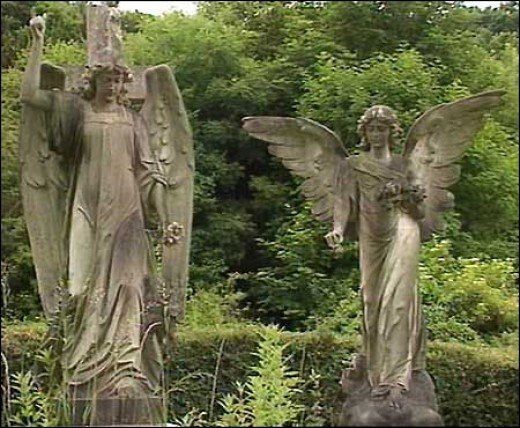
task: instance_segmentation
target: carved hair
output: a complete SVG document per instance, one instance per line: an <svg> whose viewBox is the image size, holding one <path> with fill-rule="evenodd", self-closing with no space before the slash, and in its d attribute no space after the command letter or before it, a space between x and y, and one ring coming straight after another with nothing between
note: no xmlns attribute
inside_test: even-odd
<svg viewBox="0 0 520 428"><path fill-rule="evenodd" d="M366 138L366 125L374 119L377 119L390 127L391 133L390 131L389 143L390 149L396 146L400 141L402 133L402 130L400 126L396 115L392 109L383 105L376 105L366 110L359 120L358 123L357 131L361 138L361 143L360 145L361 149L366 151L370 150L370 145Z"/></svg>
<svg viewBox="0 0 520 428"><path fill-rule="evenodd" d="M103 74L112 75L122 84L117 86L115 96L115 102L122 105L129 105L129 100L127 97L126 83L133 81L133 76L127 67L118 65L97 65L93 67L87 66L87 70L83 75L83 84L80 90L82 97L87 100L91 100L95 97L96 91L96 81L99 76Z"/></svg>

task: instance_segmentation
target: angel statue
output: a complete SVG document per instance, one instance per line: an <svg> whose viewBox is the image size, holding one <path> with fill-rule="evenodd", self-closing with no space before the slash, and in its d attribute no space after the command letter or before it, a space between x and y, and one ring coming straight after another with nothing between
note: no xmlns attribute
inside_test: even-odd
<svg viewBox="0 0 520 428"><path fill-rule="evenodd" d="M437 414L433 385L425 370L425 333L417 287L420 244L442 227L442 212L452 207L454 199L448 188L459 180L460 172L459 161L475 135L483 126L485 112L499 105L504 91L490 91L430 109L416 120L408 133L402 154L392 152L402 132L395 113L388 106L376 105L366 110L358 122L358 132L361 138L361 154L348 156L339 137L325 126L306 118L270 117L247 117L243 119L243 128L253 137L269 142L268 152L280 159L293 175L306 178L300 188L304 196L312 202L312 212L319 220L331 223L332 231L325 236L326 242L335 251L341 250L343 238L358 239L363 309L363 351L356 359L354 368L343 373L342 385L347 397L343 410L341 425L386 425L399 414L404 425L413 426L414 419L406 419L403 415L411 412L411 403L424 404L430 408L435 424L441 423ZM409 417L419 417L416 412Z"/></svg>
<svg viewBox="0 0 520 428"><path fill-rule="evenodd" d="M23 105L20 145L22 198L43 309L50 319L69 307L71 318L60 359L66 391L72 405L72 420L75 425L152 425L163 421L162 400L163 347L168 325L176 323L183 315L191 229L194 169L192 135L180 93L170 68L164 65L147 68L143 80L146 93L140 111L130 108L126 91L134 76L122 60L122 43L118 10L103 4L87 6L88 65L83 88L78 94L65 89L65 69L41 63L45 22L40 15L30 20L31 49L22 83L21 98ZM162 236L162 270L155 268L155 257L148 230L151 220L158 221ZM60 304L62 289L66 289L67 305Z"/></svg>

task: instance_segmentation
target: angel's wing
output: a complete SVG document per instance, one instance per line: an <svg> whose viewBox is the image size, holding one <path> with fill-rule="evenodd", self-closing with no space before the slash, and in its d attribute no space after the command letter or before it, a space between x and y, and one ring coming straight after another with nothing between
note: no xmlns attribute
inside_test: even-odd
<svg viewBox="0 0 520 428"><path fill-rule="evenodd" d="M282 160L283 165L289 169L291 174L306 178L301 187L302 192L306 198L313 202L312 212L319 220L328 221L333 219L334 203L337 192L338 175L346 163L347 154L338 136L326 127L314 121L303 118L273 117L247 117L243 119L243 127L251 136L269 142L268 151Z"/></svg>
<svg viewBox="0 0 520 428"><path fill-rule="evenodd" d="M56 144L52 135L65 134L61 128L64 124L58 112L47 112L28 104L23 104L19 143L19 151L21 167L21 193L24 212L38 284L38 289L45 314L49 317L57 308L57 289L59 282L66 274L66 243L63 232L63 226L66 222L67 208L67 194L70 169L62 155L50 149ZM42 64L40 89L64 89L65 73L63 69L47 64Z"/></svg>
<svg viewBox="0 0 520 428"><path fill-rule="evenodd" d="M162 64L145 70L146 96L141 112L147 125L150 146L158 162L160 171L173 186L163 189L162 208L163 216L162 220L166 235L163 247L163 267L162 272L165 283L171 295L170 313L177 319L182 319L184 314L186 286L188 278L189 254L191 235L193 203L194 169L194 158L192 134L180 92L170 67Z"/></svg>
<svg viewBox="0 0 520 428"><path fill-rule="evenodd" d="M408 161L408 167L416 183L424 187L426 191L425 208L425 217L422 223L422 236L425 240L435 231L442 229L443 225L441 213L454 206L454 196L447 189L458 181L460 174L460 166L456 162L461 159L465 151L472 143L474 137L484 124L485 112L501 104L501 98L505 91L496 90L483 93L450 103L439 105L431 109L418 118L411 128L408 134L403 154Z"/></svg>

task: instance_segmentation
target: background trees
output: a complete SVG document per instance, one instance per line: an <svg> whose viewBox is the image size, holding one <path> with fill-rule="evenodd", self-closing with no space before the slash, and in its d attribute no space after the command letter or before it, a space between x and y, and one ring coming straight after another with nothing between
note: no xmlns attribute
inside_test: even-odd
<svg viewBox="0 0 520 428"><path fill-rule="evenodd" d="M339 332L355 332L359 319L358 280L356 244L347 244L348 251L339 259L333 259L322 238L327 228L315 220L297 190L298 181L268 155L264 143L250 139L240 130L240 118L250 115L302 115L319 121L339 132L350 152L356 151L355 123L364 109L374 103L385 103L395 108L406 131L420 113L434 105L488 89L505 88L508 92L504 108L494 114L463 161L462 178L455 190L457 209L449 217L449 228L425 249L422 263L425 302L430 311L434 336L485 340L490 331L484 320L494 319L500 326L490 332L497 335L515 329L514 305L518 234L518 2L510 2L499 9L466 8L461 2L201 2L198 15L188 17L176 12L160 17L136 13L123 14L128 62L135 65L169 64L174 67L195 134L197 172L190 291L237 296L245 317L280 323L293 330L324 326ZM18 304L6 306L12 317L35 317L40 313L34 274L23 218L18 187L17 139L20 109L18 94L27 43L26 25L32 8L48 14L46 58L57 64L84 64L83 2L2 2L2 262L7 272L5 296ZM442 291L446 281L457 278L457 286L448 293ZM514 318L495 318L497 306ZM476 300L488 306L474 309ZM451 260L448 265L439 261L439 256ZM477 296L474 303L467 295Z"/></svg>

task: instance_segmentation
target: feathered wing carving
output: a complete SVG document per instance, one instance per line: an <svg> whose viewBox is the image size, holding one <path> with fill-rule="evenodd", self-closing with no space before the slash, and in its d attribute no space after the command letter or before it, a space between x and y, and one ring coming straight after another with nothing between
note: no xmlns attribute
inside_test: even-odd
<svg viewBox="0 0 520 428"><path fill-rule="evenodd" d="M471 145L476 134L483 127L485 120L485 113L501 104L501 98L505 91L497 90L483 93L450 103L439 105L431 109L418 118L410 129L407 137L403 155L408 161L408 167L416 183L424 187L426 192L425 207L425 217L421 224L422 239L430 238L432 232L442 229L443 225L441 213L454 206L454 195L447 189L458 181L460 176L460 167L457 163L463 156L466 149Z"/></svg>
<svg viewBox="0 0 520 428"><path fill-rule="evenodd" d="M67 194L70 168L63 155L51 149L57 142L52 140L59 133L65 135L67 129L57 129L67 125L59 118L60 112L48 112L28 104L23 104L19 143L19 151L21 167L21 192L25 221L27 226L36 273L39 293L44 311L47 317L58 309L57 286L66 274L66 244L63 227L66 223L67 207ZM41 89L64 89L65 71L61 68L44 63L41 67Z"/></svg>
<svg viewBox="0 0 520 428"><path fill-rule="evenodd" d="M189 256L192 222L194 174L194 158L192 134L180 92L170 67L162 64L145 70L146 96L141 112L147 125L150 146L158 162L160 172L167 178L171 186L162 189L161 206L157 207L165 230L165 240L163 245L162 268L163 279L171 295L170 314L178 320L184 317L186 285L188 278Z"/></svg>
<svg viewBox="0 0 520 428"><path fill-rule="evenodd" d="M283 165L289 169L292 174L306 179L301 186L301 190L304 196L312 202L312 212L320 221L329 221L333 219L334 211L334 204L339 192L338 185L340 181L339 176L346 167L347 154L339 137L328 128L312 120L303 118L275 117L263 116L265 117L247 117L243 119L243 128L253 137L269 142L268 151L282 160Z"/></svg>

